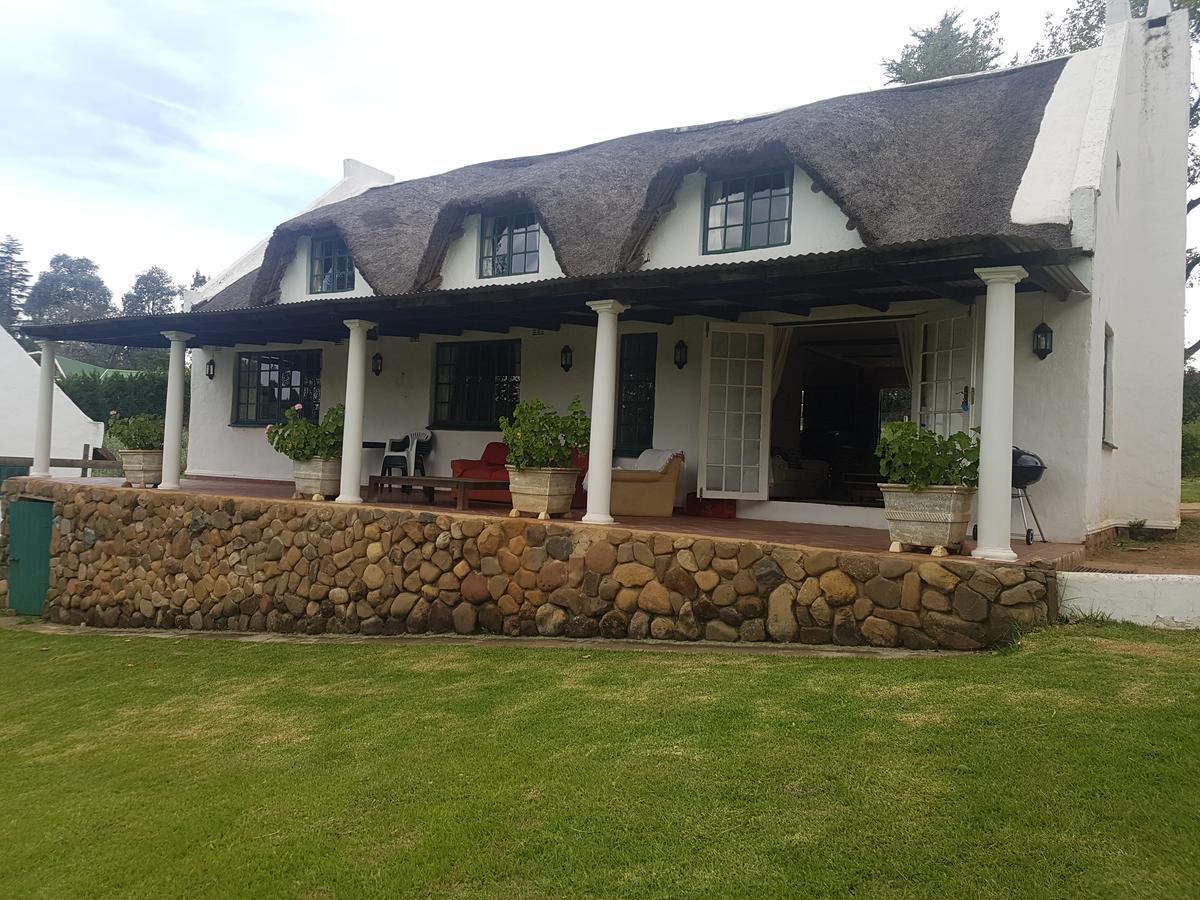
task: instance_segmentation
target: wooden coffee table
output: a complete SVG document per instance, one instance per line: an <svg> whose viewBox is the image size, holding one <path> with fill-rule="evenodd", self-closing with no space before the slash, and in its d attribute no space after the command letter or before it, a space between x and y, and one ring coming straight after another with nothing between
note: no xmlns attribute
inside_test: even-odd
<svg viewBox="0 0 1200 900"><path fill-rule="evenodd" d="M508 482L488 479L435 476L369 476L366 502L380 502L380 489L384 487L419 487L424 489L426 501L433 504L435 491L451 491L456 493L456 509L462 511L467 509L470 489L482 487L489 488L508 488Z"/></svg>

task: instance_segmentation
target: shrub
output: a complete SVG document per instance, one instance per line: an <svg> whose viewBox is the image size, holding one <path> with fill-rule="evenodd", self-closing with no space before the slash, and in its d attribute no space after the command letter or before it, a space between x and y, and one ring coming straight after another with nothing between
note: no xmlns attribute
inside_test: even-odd
<svg viewBox="0 0 1200 900"><path fill-rule="evenodd" d="M1186 423L1183 428L1182 441L1182 476L1200 476L1200 421Z"/></svg>
<svg viewBox="0 0 1200 900"><path fill-rule="evenodd" d="M67 396L88 416L96 421L104 421L109 415L109 411L115 409L125 416L148 415L162 415L165 411L167 373L151 371L124 376L115 374L102 377L95 373L79 373L58 379L58 384ZM184 423L188 421L190 392L185 381L184 400Z"/></svg>
<svg viewBox="0 0 1200 900"><path fill-rule="evenodd" d="M165 420L162 416L138 415L122 418L113 411L106 425L106 433L119 445L120 449L131 450L162 450L164 445Z"/></svg>
<svg viewBox="0 0 1200 900"><path fill-rule="evenodd" d="M285 422L266 427L266 440L277 451L294 461L304 462L316 458L341 458L344 422L344 407L340 404L329 409L319 424L311 421L300 414L304 406L298 403L285 411Z"/></svg>
<svg viewBox="0 0 1200 900"><path fill-rule="evenodd" d="M880 461L880 473L890 483L907 485L915 492L933 485L945 485L975 487L978 483L979 449L975 436L959 432L947 438L920 427L915 422L892 422L884 424L875 453Z"/></svg>
<svg viewBox="0 0 1200 900"><path fill-rule="evenodd" d="M501 417L500 426L508 450L508 464L518 469L543 468L564 468L570 466L573 452L587 446L590 432L590 420L577 397L569 404L567 415L560 415L546 405L539 399L519 402L511 418Z"/></svg>

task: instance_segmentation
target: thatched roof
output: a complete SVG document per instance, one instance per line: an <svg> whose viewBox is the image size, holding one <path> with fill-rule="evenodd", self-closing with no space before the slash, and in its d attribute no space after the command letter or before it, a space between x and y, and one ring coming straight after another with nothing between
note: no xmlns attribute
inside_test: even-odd
<svg viewBox="0 0 1200 900"><path fill-rule="evenodd" d="M566 276L600 275L638 269L649 232L668 209L682 177L690 171L736 171L751 167L799 164L841 208L869 246L983 234L1040 237L1057 246L1068 246L1069 230L1060 225L1017 225L1011 222L1012 205L1040 129L1044 110L1066 61L1061 59L982 75L840 97L752 119L638 134L549 155L481 163L442 174L381 187L296 217L276 228L248 295L241 281L210 301L211 309L272 302L298 236L332 228L342 234L360 271L377 294L393 296L436 287L437 269L466 215L512 201L535 210Z"/></svg>

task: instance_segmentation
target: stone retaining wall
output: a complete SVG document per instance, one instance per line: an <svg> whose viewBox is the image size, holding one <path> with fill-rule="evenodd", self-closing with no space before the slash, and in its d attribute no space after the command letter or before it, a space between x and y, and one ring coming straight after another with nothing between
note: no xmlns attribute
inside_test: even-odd
<svg viewBox="0 0 1200 900"><path fill-rule="evenodd" d="M281 502L93 486L32 479L11 479L5 490L6 505L18 491L54 501L51 586L44 614L48 621L104 627L142 627L319 633L477 633L674 640L765 641L969 650L1004 642L1016 626L1045 622L1054 599L1053 573L1033 568L979 565L965 560L845 552L537 521L291 501ZM0 531L0 567L7 559L7 531Z"/></svg>

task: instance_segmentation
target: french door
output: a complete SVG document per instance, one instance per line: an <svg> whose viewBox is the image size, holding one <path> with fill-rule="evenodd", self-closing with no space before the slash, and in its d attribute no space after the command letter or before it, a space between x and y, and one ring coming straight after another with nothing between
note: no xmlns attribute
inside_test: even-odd
<svg viewBox="0 0 1200 900"><path fill-rule="evenodd" d="M768 496L768 467L772 392L773 326L711 323L706 326L702 364L702 409L698 495L702 497L753 500L766 500Z"/></svg>
<svg viewBox="0 0 1200 900"><path fill-rule="evenodd" d="M978 408L976 402L976 365L981 311L968 308L950 313L938 313L919 316L915 322L917 346L913 361L913 418L923 427L945 436L968 431L978 425Z"/></svg>

